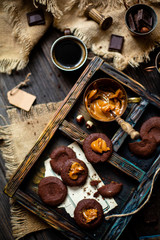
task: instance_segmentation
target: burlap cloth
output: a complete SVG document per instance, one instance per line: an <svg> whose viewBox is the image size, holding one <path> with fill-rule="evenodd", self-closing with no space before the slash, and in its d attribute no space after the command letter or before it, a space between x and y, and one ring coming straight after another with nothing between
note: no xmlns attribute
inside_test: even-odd
<svg viewBox="0 0 160 240"><path fill-rule="evenodd" d="M0 144L0 148L3 157L5 161L6 169L6 178L9 179L13 174L16 170L19 165L23 160L29 151L34 145L37 139L45 127L48 122L52 117L55 111L61 103L54 103L42 104L31 107L33 108L28 112L22 111L20 112L14 108L7 111L9 120L10 120L10 125L0 126L0 138L3 139L3 144ZM14 238L17 239L21 238L29 233L50 227L37 217L15 202L11 199L10 201L11 205L11 222L13 233Z"/></svg>
<svg viewBox="0 0 160 240"><path fill-rule="evenodd" d="M14 69L19 70L24 68L27 64L29 60L29 55L32 49L47 29L54 17L53 25L62 31L69 27L74 35L78 36L94 53L103 57L109 62L113 61L113 66L121 70L125 68L129 63L133 66L138 66L139 63L149 59L149 52L154 49L155 45L160 42L160 0L141 0L140 3L144 3L152 6L155 10L158 16L158 23L156 28L152 34L148 37L136 38L131 36L125 24L124 18L126 10L122 0L59 0L61 1L53 0L27 0L0 0L0 30L1 34L0 43L0 72L10 73ZM93 2L98 11L99 11L105 16L110 15L113 19L113 25L106 31L101 30L98 24L91 20L87 20L84 16L84 9L87 4ZM43 6L46 9L45 14L46 24L44 25L29 27L27 22L26 13L31 11L37 7ZM109 41L112 33L124 36L125 40L122 53L108 52ZM137 0L126 0L126 3L130 6L137 2ZM47 11L52 13L48 15Z"/></svg>

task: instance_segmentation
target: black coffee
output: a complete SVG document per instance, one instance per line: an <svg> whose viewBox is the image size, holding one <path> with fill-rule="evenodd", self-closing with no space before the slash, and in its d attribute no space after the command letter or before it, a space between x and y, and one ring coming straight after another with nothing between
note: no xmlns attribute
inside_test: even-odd
<svg viewBox="0 0 160 240"><path fill-rule="evenodd" d="M77 66L81 61L83 57L83 55L82 46L76 40L72 39L62 39L62 40L56 43L53 54L53 57L57 63L66 68L72 68Z"/></svg>

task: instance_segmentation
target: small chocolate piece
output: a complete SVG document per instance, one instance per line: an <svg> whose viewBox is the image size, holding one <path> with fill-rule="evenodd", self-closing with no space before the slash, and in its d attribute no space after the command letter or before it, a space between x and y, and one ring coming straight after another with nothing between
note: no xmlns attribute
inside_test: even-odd
<svg viewBox="0 0 160 240"><path fill-rule="evenodd" d="M137 31L136 30L135 22L134 22L132 14L129 14L128 18L128 22L131 30L133 31Z"/></svg>
<svg viewBox="0 0 160 240"><path fill-rule="evenodd" d="M112 34L111 37L109 47L109 49L107 50L112 51L116 51L121 53L122 51L124 41L124 37L122 36Z"/></svg>
<svg viewBox="0 0 160 240"><path fill-rule="evenodd" d="M111 198L118 194L121 190L123 185L122 183L112 182L110 183L105 185L99 188L98 191L101 196L107 198Z"/></svg>
<svg viewBox="0 0 160 240"><path fill-rule="evenodd" d="M27 15L28 25L31 26L40 25L44 25L45 23L44 14L42 10L35 10L37 11L30 12L25 15Z"/></svg>
<svg viewBox="0 0 160 240"><path fill-rule="evenodd" d="M137 19L141 26L149 26L151 29L153 20L152 17L148 14L149 13L144 10L145 9L140 9L139 11L138 9Z"/></svg>
<svg viewBox="0 0 160 240"><path fill-rule="evenodd" d="M62 203L65 199L67 195L67 188L59 178L50 176L51 177L46 177L41 180L38 187L38 193L43 202L51 206L56 206Z"/></svg>
<svg viewBox="0 0 160 240"><path fill-rule="evenodd" d="M138 13L134 15L134 20L137 32L138 31L139 32L142 26L140 24L138 20Z"/></svg>
<svg viewBox="0 0 160 240"><path fill-rule="evenodd" d="M102 181L98 180L92 180L91 182L90 180L90 185L92 186L96 186Z"/></svg>
<svg viewBox="0 0 160 240"><path fill-rule="evenodd" d="M77 224L81 227L87 229L93 229L98 226L102 222L103 218L103 211L102 207L99 202L94 199L82 199L77 205L74 212L74 218ZM96 210L97 214L97 216L92 220L88 222L86 218L84 217L85 215L85 211L89 211Z"/></svg>

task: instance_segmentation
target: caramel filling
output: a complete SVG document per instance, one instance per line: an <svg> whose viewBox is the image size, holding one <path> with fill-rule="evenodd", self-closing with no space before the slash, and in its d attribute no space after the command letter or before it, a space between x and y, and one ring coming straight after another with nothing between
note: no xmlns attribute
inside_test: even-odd
<svg viewBox="0 0 160 240"><path fill-rule="evenodd" d="M99 153L105 152L110 150L109 146L108 148L106 143L102 138L98 138L98 139L92 142L91 145L92 150Z"/></svg>
<svg viewBox="0 0 160 240"><path fill-rule="evenodd" d="M88 210L84 210L83 212L83 216L85 219L87 224L88 223L92 221L98 217L97 210L98 209L86 209Z"/></svg>
<svg viewBox="0 0 160 240"><path fill-rule="evenodd" d="M74 180L76 180L78 178L78 174L84 171L84 168L81 166L82 165L77 162L75 162L71 165L69 173L69 177Z"/></svg>
<svg viewBox="0 0 160 240"><path fill-rule="evenodd" d="M113 112L117 115L121 115L125 107L125 97L121 89L119 89L114 92L115 91L110 91L106 92L98 89L94 89L94 90L89 91L85 98L85 102L87 109L93 117L100 120L105 121L113 120L114 118L111 111L115 111Z"/></svg>

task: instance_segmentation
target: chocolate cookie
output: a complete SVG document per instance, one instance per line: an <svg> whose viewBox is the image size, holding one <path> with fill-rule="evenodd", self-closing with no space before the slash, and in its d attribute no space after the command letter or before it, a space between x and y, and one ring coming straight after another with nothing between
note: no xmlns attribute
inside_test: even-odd
<svg viewBox="0 0 160 240"><path fill-rule="evenodd" d="M129 146L130 151L135 155L145 158L150 156L155 151L157 147L157 143L154 137L153 137L149 135L147 136L149 137L144 137L141 141L137 142L133 142L128 144Z"/></svg>
<svg viewBox="0 0 160 240"><path fill-rule="evenodd" d="M86 157L88 161L92 163L105 162L111 155L113 151L112 144L111 140L104 134L102 133L94 133L87 136L83 143L83 149ZM91 145L92 142L98 139L99 138L100 138L104 140L109 148L111 149L107 151L106 152L98 153L92 150Z"/></svg>
<svg viewBox="0 0 160 240"><path fill-rule="evenodd" d="M147 135L152 136L155 138L157 143L159 144L160 142L160 117L153 117L144 122L142 126L141 125L140 134L142 138L143 138L147 136Z"/></svg>
<svg viewBox="0 0 160 240"><path fill-rule="evenodd" d="M83 185L86 181L88 174L88 169L86 165L83 161L80 160L75 158L76 159L69 159L64 163L63 168L61 172L61 177L65 184L69 186L78 186Z"/></svg>
<svg viewBox="0 0 160 240"><path fill-rule="evenodd" d="M76 158L76 155L74 151L70 148L65 146L60 146L62 147L59 147L54 150L53 151L50 156L51 160L50 163L53 170L54 171L58 174L60 175L61 173L61 171L66 160L74 158Z"/></svg>
<svg viewBox="0 0 160 240"><path fill-rule="evenodd" d="M38 187L38 193L43 202L51 206L56 206L60 204L65 200L67 193L67 188L63 183L61 180L56 177L55 177L49 176L51 177L46 177L41 180Z"/></svg>
<svg viewBox="0 0 160 240"><path fill-rule="evenodd" d="M99 203L99 202L93 199L82 199L77 205L74 212L74 218L77 224L81 227L87 229L92 229L96 227L102 222L103 216L103 211L102 207Z"/></svg>
<svg viewBox="0 0 160 240"><path fill-rule="evenodd" d="M103 197L107 198L111 198L118 194L121 190L123 185L122 183L112 182L103 186L98 189L98 193Z"/></svg>

